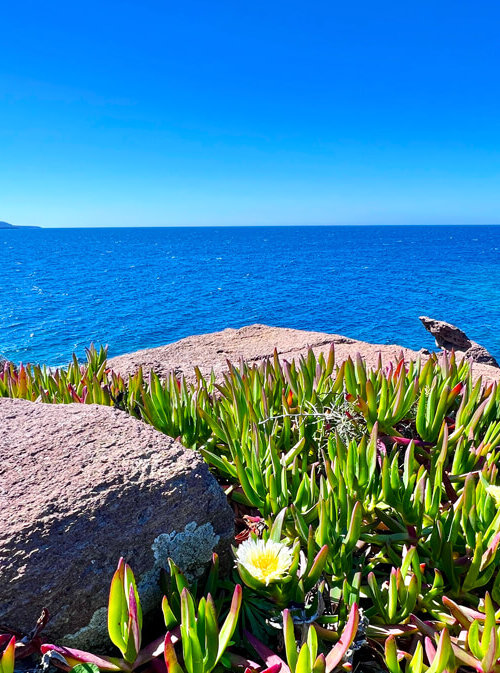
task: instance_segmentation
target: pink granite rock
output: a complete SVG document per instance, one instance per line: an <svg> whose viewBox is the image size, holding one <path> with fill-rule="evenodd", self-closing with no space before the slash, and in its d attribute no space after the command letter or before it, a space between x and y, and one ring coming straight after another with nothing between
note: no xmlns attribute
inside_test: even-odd
<svg viewBox="0 0 500 673"><path fill-rule="evenodd" d="M185 544L195 535L194 550L187 545L187 555L203 551L205 558L188 559L188 565L210 560L211 549L200 550L219 539L218 549L227 547L234 533L234 518L223 492L198 454L121 411L96 405L52 405L2 398L0 402L0 503L2 512L0 523L0 622L21 629L32 628L43 606L48 608L53 618L44 633L55 641L86 627L97 610L107 605L109 584L120 556L124 556L130 563L149 600L156 589L155 567L167 559L155 559L151 548L156 538L157 556L179 542ZM78 638L70 644L82 645ZM174 538L172 531L182 534Z"/></svg>
<svg viewBox="0 0 500 673"><path fill-rule="evenodd" d="M139 351L110 358L109 366L126 377L142 367L145 373L152 369L162 377L173 371L178 375L183 375L190 380L194 379L194 367L198 365L203 375L209 375L212 369L219 379L227 368L226 361L229 360L237 364L241 358L248 362L258 362L272 355L276 347L281 359L291 360L307 353L308 347L312 348L317 356L320 352L327 354L331 345L335 347L336 362L339 364L348 357L355 358L359 352L370 367L376 367L380 357L385 365L399 358L401 354L408 360L415 360L421 356L423 361L429 355L428 351L416 351L397 345L374 344L356 340L341 335L319 332L315 332L255 324L236 329L226 329L220 332L188 337L164 346ZM500 378L499 370L485 364L474 364L472 370L474 379L481 375L486 379L495 380Z"/></svg>
<svg viewBox="0 0 500 673"><path fill-rule="evenodd" d="M281 359L291 360L307 353L310 346L317 355L320 351L327 354L332 343L335 347L336 361L340 362L350 356L354 358L359 351L371 366L376 366L380 354L386 362L396 359L402 352L407 358L419 356L416 352L397 345L377 345L355 340L341 335L254 324L237 329L228 328L220 332L187 337L171 344L110 358L108 366L125 376L134 373L140 366L146 372L152 369L163 377L172 370L189 378L194 378L194 365L198 366L204 375L208 375L212 369L218 377L227 369L227 359L237 365L242 357L247 362L258 362L272 355L276 347Z"/></svg>

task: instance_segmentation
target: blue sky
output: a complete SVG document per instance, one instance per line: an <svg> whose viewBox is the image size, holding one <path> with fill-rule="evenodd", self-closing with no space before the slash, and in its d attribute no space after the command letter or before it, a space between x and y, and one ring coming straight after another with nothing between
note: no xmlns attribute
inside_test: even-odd
<svg viewBox="0 0 500 673"><path fill-rule="evenodd" d="M500 223L500 5L497 1L343 2L182 1L100 2L21 2L2 5L0 72L0 220L46 226L152 226L187 225Z"/></svg>

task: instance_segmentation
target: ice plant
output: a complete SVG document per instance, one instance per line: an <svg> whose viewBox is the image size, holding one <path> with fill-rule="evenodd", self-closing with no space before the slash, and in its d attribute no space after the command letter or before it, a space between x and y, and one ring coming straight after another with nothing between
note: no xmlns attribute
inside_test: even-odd
<svg viewBox="0 0 500 673"><path fill-rule="evenodd" d="M249 574L253 580L260 584L267 586L272 583L280 582L287 574L292 564L292 550L285 544L271 540L253 539L250 538L242 543L238 548L236 554L236 558L238 569L243 579Z"/></svg>
<svg viewBox="0 0 500 673"><path fill-rule="evenodd" d="M129 663L134 663L141 646L142 613L134 575L129 565L125 563L124 559L120 558L118 566L111 583L108 611L108 629L110 638L122 653L125 660Z"/></svg>
<svg viewBox="0 0 500 673"><path fill-rule="evenodd" d="M149 661L160 653L157 649L158 643L154 642L141 651L142 613L134 575L130 567L121 557L111 582L108 607L108 631L110 639L121 652L123 659L97 655L76 649L47 644L41 646L42 654L54 652L61 657L55 660L55 664L59 667L67 670L79 664L91 664L96 666L102 671L132 671L137 667Z"/></svg>
<svg viewBox="0 0 500 673"><path fill-rule="evenodd" d="M318 638L316 626L309 626L306 639L298 651L293 620L289 610L283 610L283 638L285 646L286 662L252 634L245 631L245 637L251 645L268 666L281 664L281 673L331 673L344 667L343 662L357 635L359 623L359 608L355 602L350 608L348 620L336 644L326 655L318 653ZM346 663L346 670L350 670L350 664Z"/></svg>
<svg viewBox="0 0 500 673"><path fill-rule="evenodd" d="M246 631L268 647L281 651L276 629L282 609L285 613L286 662L269 652L263 658L268 667L291 673L359 669L367 648L384 642L389 673L466 673L500 673L500 441L500 386L472 378L468 363L452 356L430 356L425 363L399 361L370 369L360 356L335 367L333 348L327 360L310 352L295 362L280 362L277 353L259 363L231 365L223 377L206 379L196 369L196 382L139 371L126 381L107 368L105 349L92 350L82 366L75 357L68 367L54 371L43 367L4 365L0 370L0 395L48 402L113 404L198 451L222 479L239 519L254 518L259 525L245 533L250 537L234 551L239 574L245 585L237 629L237 652L231 652L229 626L220 629L224 652L215 665L217 671L239 658L238 671L260 669L243 657L252 640L242 637ZM115 671L152 673L163 668L159 655L165 654L169 673L207 673L222 650L216 644L213 614L224 623L235 584L228 577L219 579L215 564L206 583L189 586L173 562L161 581L167 637L140 650L140 608L131 572L122 561L113 582L109 627L112 640L121 650L120 658L101 657L51 645L42 645L42 652L54 650L54 664L68 668L80 662L91 665L79 673ZM33 634L10 633L0 637L0 652L14 634L18 644ZM361 620L355 606L359 601L365 609ZM4 654L1 673L6 673L8 657Z"/></svg>
<svg viewBox="0 0 500 673"><path fill-rule="evenodd" d="M9 641L6 648L0 655L0 673L13 673L14 669L15 653L14 655L16 639L13 636Z"/></svg>
<svg viewBox="0 0 500 673"><path fill-rule="evenodd" d="M167 673L209 673L215 668L223 656L236 628L242 601L242 589L240 585L236 585L234 591L229 612L220 630L218 624L215 604L210 594L205 598L201 598L197 608L194 600L187 588L183 589L181 595L181 621L180 630L184 668L179 663L175 650L171 631L167 632L164 643L164 656Z"/></svg>

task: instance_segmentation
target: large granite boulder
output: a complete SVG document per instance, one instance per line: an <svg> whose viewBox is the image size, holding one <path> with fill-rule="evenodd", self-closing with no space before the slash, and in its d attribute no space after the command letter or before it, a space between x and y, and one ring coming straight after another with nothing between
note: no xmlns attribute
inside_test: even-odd
<svg viewBox="0 0 500 673"><path fill-rule="evenodd" d="M170 555L193 575L199 574L214 549L227 551L234 532L234 518L224 494L199 455L145 424L116 409L95 405L53 405L1 398L0 403L0 505L0 622L21 630L30 629L37 620L42 607L48 608L52 618L44 633L48 638L76 646L96 646L106 631L105 622L109 583L121 555L128 560L139 582L139 590L146 610L156 599L158 570Z"/></svg>
<svg viewBox="0 0 500 673"><path fill-rule="evenodd" d="M213 370L219 380L227 367L227 360L237 365L242 359L249 363L257 363L273 355L275 348L282 360L298 359L301 355L306 356L310 346L317 356L322 351L326 356L332 344L335 348L336 362L340 363L349 357L355 358L360 352L369 365L376 367L380 356L385 363L396 360L402 352L407 359L417 358L419 353L397 345L383 345L367 343L336 334L277 327L255 324L236 329L229 328L219 332L187 337L167 345L143 350L110 358L108 362L111 368L125 377L136 372L140 366L145 373L152 369L162 378L172 371L191 380L194 380L194 366L198 366L204 375L208 375Z"/></svg>
<svg viewBox="0 0 500 673"><path fill-rule="evenodd" d="M419 318L423 325L434 337L437 346L445 350L454 350L475 362L493 367L499 367L498 363L485 347L470 339L464 332L454 325L446 322L430 318L426 316L420 316Z"/></svg>
<svg viewBox="0 0 500 673"><path fill-rule="evenodd" d="M195 380L194 367L198 366L205 377L213 371L219 381L227 367L228 360L236 364L242 359L251 364L272 356L275 348L282 360L292 360L306 355L310 346L317 356L321 352L326 356L332 344L335 349L335 357L338 365L349 357L354 359L359 352L369 367L376 367L380 358L384 364L396 361L402 355L408 361L420 358L424 361L430 352L424 350L416 351L399 345L389 344L374 344L352 339L338 334L308 331L255 324L236 329L230 328L214 333L191 336L167 345L138 351L110 358L108 362L111 368L125 377L135 373L141 366L145 373L153 369L160 377L164 377L171 371L191 381ZM492 366L494 360L490 357L488 362L471 357L474 362L472 373L474 380L481 376L487 380L499 380L500 371Z"/></svg>

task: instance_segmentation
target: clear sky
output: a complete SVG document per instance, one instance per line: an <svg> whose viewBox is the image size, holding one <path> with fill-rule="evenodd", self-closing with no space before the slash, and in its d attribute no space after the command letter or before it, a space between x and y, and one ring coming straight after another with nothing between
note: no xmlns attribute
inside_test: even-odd
<svg viewBox="0 0 500 673"><path fill-rule="evenodd" d="M0 62L0 221L49 226L157 226L176 225L500 223L500 4L497 0L343 1L219 0L42 2L2 3Z"/></svg>

